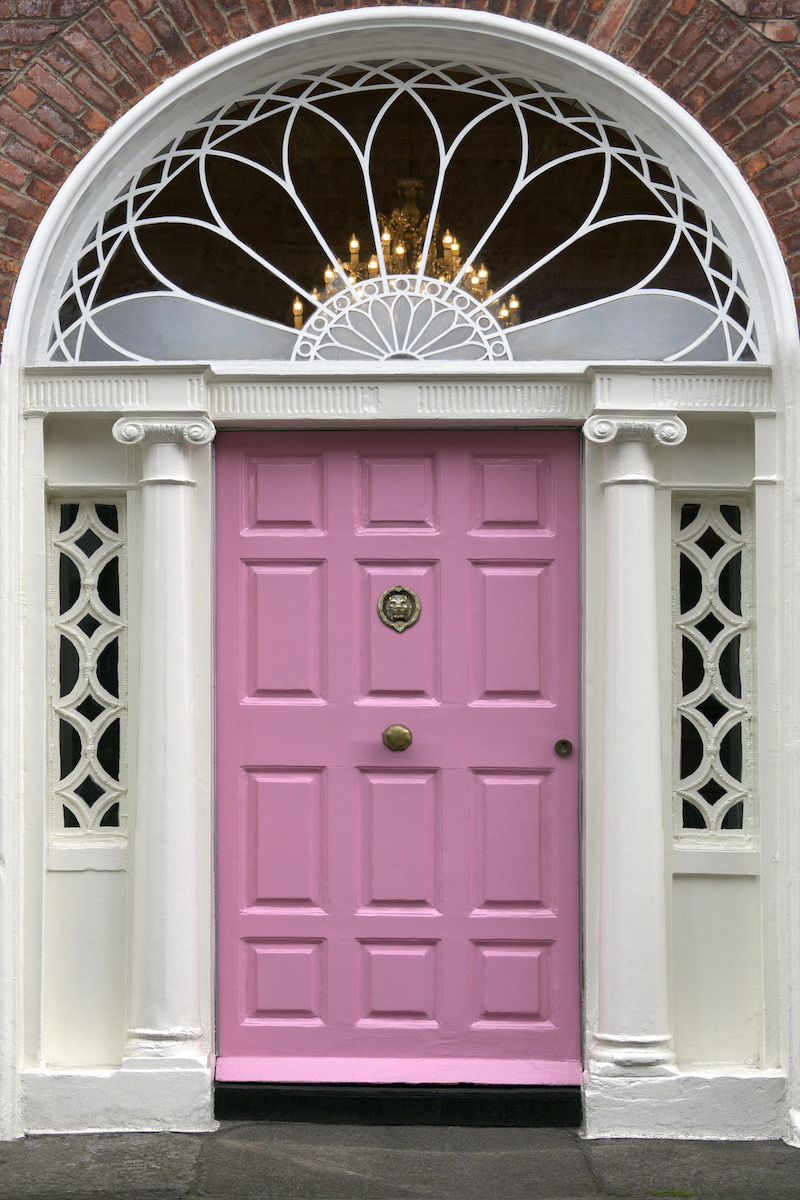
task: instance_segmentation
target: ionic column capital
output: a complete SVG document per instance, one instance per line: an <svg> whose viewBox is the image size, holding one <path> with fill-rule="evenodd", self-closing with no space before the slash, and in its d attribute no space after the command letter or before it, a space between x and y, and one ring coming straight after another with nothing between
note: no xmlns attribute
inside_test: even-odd
<svg viewBox="0 0 800 1200"><path fill-rule="evenodd" d="M676 446L683 442L687 434L687 426L677 415L647 417L639 414L613 415L598 413L589 417L583 428L584 437L593 444L606 445L614 443L638 443L650 445Z"/></svg>
<svg viewBox="0 0 800 1200"><path fill-rule="evenodd" d="M216 430L209 418L204 415L194 414L190 416L181 416L173 415L151 419L145 419L125 417L119 419L113 426L113 436L119 442L126 445L142 443L147 445L160 444L187 446L195 446L206 445L214 439Z"/></svg>

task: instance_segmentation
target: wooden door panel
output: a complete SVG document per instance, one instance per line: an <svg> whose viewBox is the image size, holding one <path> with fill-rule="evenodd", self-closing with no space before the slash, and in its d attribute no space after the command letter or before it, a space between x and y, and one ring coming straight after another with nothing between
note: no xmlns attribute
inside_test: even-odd
<svg viewBox="0 0 800 1200"><path fill-rule="evenodd" d="M438 563L411 559L383 559L378 562L360 561L356 564L358 607L357 644L357 669L359 680L357 704L426 703L439 703L441 671L439 622L438 618L439 596ZM414 638L406 638L377 618L377 605L382 594L400 581L418 594L426 619Z"/></svg>
<svg viewBox="0 0 800 1200"><path fill-rule="evenodd" d="M576 1082L579 1076L577 760L554 754L557 738L577 739L577 438L571 434L472 433L224 434L218 438L218 768L220 1079ZM422 605L418 622L399 633L378 618L381 593L399 583L416 591ZM412 746L394 754L380 740L384 726L400 722L413 729Z"/></svg>

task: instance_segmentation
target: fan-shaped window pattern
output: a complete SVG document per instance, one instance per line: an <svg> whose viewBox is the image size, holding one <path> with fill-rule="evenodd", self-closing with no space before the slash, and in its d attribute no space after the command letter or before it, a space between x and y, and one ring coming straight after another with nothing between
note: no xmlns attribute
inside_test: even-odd
<svg viewBox="0 0 800 1200"><path fill-rule="evenodd" d="M682 180L637 135L590 106L547 85L447 62L366 62L303 74L265 88L213 113L164 148L125 188L92 232L64 287L49 349L49 361L129 361L233 359L378 362L386 360L483 361L560 359L690 361L747 361L759 357L753 319L737 269L719 233Z"/></svg>

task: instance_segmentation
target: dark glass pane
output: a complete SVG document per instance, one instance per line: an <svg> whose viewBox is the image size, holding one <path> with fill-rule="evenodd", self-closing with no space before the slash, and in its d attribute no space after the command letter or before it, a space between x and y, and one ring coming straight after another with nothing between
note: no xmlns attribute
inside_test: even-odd
<svg viewBox="0 0 800 1200"><path fill-rule="evenodd" d="M741 830L743 827L743 802L741 801L731 807L725 815L721 823L721 829L728 830Z"/></svg>
<svg viewBox="0 0 800 1200"><path fill-rule="evenodd" d="M100 626L100 622L92 615L87 613L78 623L78 627L89 639Z"/></svg>
<svg viewBox="0 0 800 1200"><path fill-rule="evenodd" d="M74 770L80 760L82 749L82 744L79 731L70 723L60 718L59 726L60 772L60 778L64 779Z"/></svg>
<svg viewBox="0 0 800 1200"><path fill-rule="evenodd" d="M76 539L75 544L83 553L89 559L103 544L101 538L91 529L87 529L80 538Z"/></svg>
<svg viewBox="0 0 800 1200"><path fill-rule="evenodd" d="M736 634L726 645L720 653L719 662L719 670L722 683L730 694L738 699L742 696L740 653L741 634Z"/></svg>
<svg viewBox="0 0 800 1200"><path fill-rule="evenodd" d="M686 717L682 716L681 721L680 746L680 775L682 779L688 778L698 769L702 761L704 751L702 739L698 730Z"/></svg>
<svg viewBox="0 0 800 1200"><path fill-rule="evenodd" d="M711 643L724 628L723 624L714 614L710 613L694 627Z"/></svg>
<svg viewBox="0 0 800 1200"><path fill-rule="evenodd" d="M699 538L696 539L695 543L709 558L713 558L720 548L725 544L723 539L719 535L713 528L708 527Z"/></svg>
<svg viewBox="0 0 800 1200"><path fill-rule="evenodd" d="M79 506L77 503L70 503L60 505L60 532L65 532L74 524L78 514Z"/></svg>
<svg viewBox="0 0 800 1200"><path fill-rule="evenodd" d="M93 722L105 709L97 702L93 696L89 695L84 700L75 710L86 719Z"/></svg>
<svg viewBox="0 0 800 1200"><path fill-rule="evenodd" d="M741 565L742 555L739 551L725 566L720 573L719 584L719 595L722 602L733 614L740 615L742 610Z"/></svg>
<svg viewBox="0 0 800 1200"><path fill-rule="evenodd" d="M707 826L703 815L696 805L685 799L682 801L682 824L684 829L706 829Z"/></svg>
<svg viewBox="0 0 800 1200"><path fill-rule="evenodd" d="M698 569L685 554L680 554L679 577L680 611L686 613L692 610L698 603L702 594L702 578Z"/></svg>
<svg viewBox="0 0 800 1200"><path fill-rule="evenodd" d="M107 564L100 573L97 584L99 597L102 603L108 610L116 615L120 615L119 559L115 556Z"/></svg>
<svg viewBox="0 0 800 1200"><path fill-rule="evenodd" d="M80 658L76 646L62 634L60 638L59 661L59 693L61 698L68 696L74 688L78 680L80 668Z"/></svg>
<svg viewBox="0 0 800 1200"><path fill-rule="evenodd" d="M98 682L105 691L115 697L119 697L119 682L118 665L119 651L118 638L114 637L103 649L98 656L96 668L96 674Z"/></svg>
<svg viewBox="0 0 800 1200"><path fill-rule="evenodd" d="M78 787L74 788L76 793L90 808L101 797L105 794L105 789L98 784L92 777L87 775Z"/></svg>
<svg viewBox="0 0 800 1200"><path fill-rule="evenodd" d="M682 693L684 697L696 691L702 683L705 675L705 668L702 654L696 645L684 636L682 640Z"/></svg>
<svg viewBox="0 0 800 1200"><path fill-rule="evenodd" d="M115 779L119 780L120 764L120 722L118 718L109 725L100 738L97 745L97 758L100 765L106 773Z"/></svg>
<svg viewBox="0 0 800 1200"><path fill-rule="evenodd" d="M59 613L63 615L72 609L79 597L81 589L81 574L75 562L68 556L62 552L59 557Z"/></svg>
<svg viewBox="0 0 800 1200"><path fill-rule="evenodd" d="M80 828L80 822L72 810L65 805L62 805L63 821L63 828Z"/></svg>
<svg viewBox="0 0 800 1200"><path fill-rule="evenodd" d="M118 828L120 823L119 814L119 803L115 802L114 804L110 805L108 809L103 815L99 823L99 827L110 828Z"/></svg>
<svg viewBox="0 0 800 1200"><path fill-rule="evenodd" d="M695 503L681 505L680 520L680 528L685 529L695 520L700 510L700 505Z"/></svg>
<svg viewBox="0 0 800 1200"><path fill-rule="evenodd" d="M722 786L716 779L712 778L702 787L697 789L699 793L706 802L712 805L727 794L727 789Z"/></svg>
<svg viewBox="0 0 800 1200"><path fill-rule="evenodd" d="M725 770L734 778L741 781L743 764L742 759L742 728L740 722L731 728L721 741L719 753L720 762Z"/></svg>
<svg viewBox="0 0 800 1200"><path fill-rule="evenodd" d="M728 711L727 707L719 701L715 695L711 694L701 703L696 706L697 710L707 719L712 726L717 724L719 721Z"/></svg>
<svg viewBox="0 0 800 1200"><path fill-rule="evenodd" d="M110 504L96 504L95 509L96 513L101 522L110 530L116 533L119 529L118 513L116 505Z"/></svg>
<svg viewBox="0 0 800 1200"><path fill-rule="evenodd" d="M741 534L741 511L739 506L722 504L720 507L720 511L724 519L737 534Z"/></svg>

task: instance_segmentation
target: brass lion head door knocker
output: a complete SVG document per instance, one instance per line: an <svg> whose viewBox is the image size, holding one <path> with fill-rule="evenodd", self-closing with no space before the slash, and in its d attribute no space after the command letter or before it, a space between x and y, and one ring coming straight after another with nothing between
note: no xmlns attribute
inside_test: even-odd
<svg viewBox="0 0 800 1200"><path fill-rule="evenodd" d="M377 607L380 618L384 623L397 631L402 632L418 620L421 608L419 598L413 590L398 584L386 590L380 597Z"/></svg>

